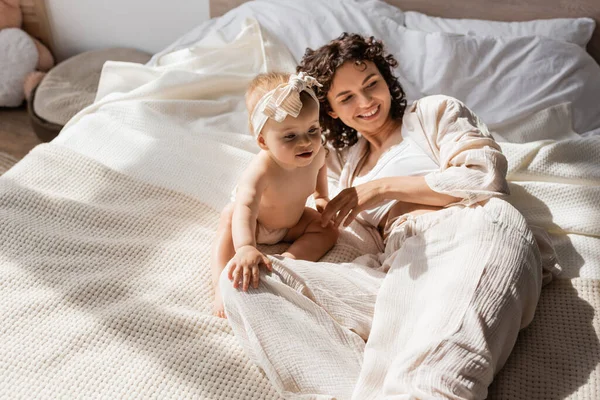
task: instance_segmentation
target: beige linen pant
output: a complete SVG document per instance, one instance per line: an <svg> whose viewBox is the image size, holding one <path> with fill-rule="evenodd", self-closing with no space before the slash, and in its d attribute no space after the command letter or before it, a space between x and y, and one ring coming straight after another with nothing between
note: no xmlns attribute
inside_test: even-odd
<svg viewBox="0 0 600 400"><path fill-rule="evenodd" d="M233 288L226 275L222 275L220 284L229 321L236 336L252 360L261 367L274 386L287 398L385 399L484 399L494 376L504 364L515 343L518 331L531 322L540 293L542 273L540 256L532 234L521 214L504 200L491 198L485 205L466 208L456 206L415 217L409 216L398 220L387 241L385 252L379 255L367 255L348 263L316 263L285 259L274 259L274 273L263 275L259 288L243 292Z"/></svg>

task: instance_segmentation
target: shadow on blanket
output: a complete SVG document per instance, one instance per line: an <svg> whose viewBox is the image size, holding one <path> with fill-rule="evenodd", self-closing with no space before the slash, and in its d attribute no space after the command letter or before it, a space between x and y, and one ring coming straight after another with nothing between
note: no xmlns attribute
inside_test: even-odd
<svg viewBox="0 0 600 400"><path fill-rule="evenodd" d="M498 400L503 399L593 399L600 380L594 371L600 362L600 343L598 337L600 322L597 317L594 321L594 308L598 309L600 302L600 285L598 281L577 279L572 280L558 279L544 287L535 317L531 325L521 333L512 354L490 388L488 399Z"/></svg>
<svg viewBox="0 0 600 400"><path fill-rule="evenodd" d="M594 319L596 309L600 309L600 281L588 279L555 279L543 288L534 319L528 328L521 332L512 354L490 388L488 399L499 400L512 399L595 399L594 391L600 383L597 369L600 362L600 322L598 318ZM577 251L564 231L553 222L553 215L543 200L531 194L519 184L510 183L511 195L506 199L526 216L531 225L541 226L550 232L558 254L559 262L569 277L577 276L585 261Z"/></svg>
<svg viewBox="0 0 600 400"><path fill-rule="evenodd" d="M528 192L526 187L521 186L516 182L509 183L511 194L506 200L509 202L523 214L530 226L534 226L541 227L549 233L556 251L559 264L564 272L559 276L572 278L580 276L580 270L584 265L585 261L583 257L578 253L564 229L555 223L553 214L544 201ZM594 209L591 203L589 209Z"/></svg>

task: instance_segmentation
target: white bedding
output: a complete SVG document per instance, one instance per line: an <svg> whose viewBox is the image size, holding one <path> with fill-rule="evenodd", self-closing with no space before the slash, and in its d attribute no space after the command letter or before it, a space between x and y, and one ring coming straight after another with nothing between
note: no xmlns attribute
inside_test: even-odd
<svg viewBox="0 0 600 400"><path fill-rule="evenodd" d="M125 63L108 63L103 72L97 102L71 120L54 142L67 147L102 163L115 170L150 183L188 194L219 210L229 201L229 195L243 169L258 148L246 130L247 117L242 100L245 86L256 73L269 69L290 70L294 68L293 58L266 30L262 31L255 20L248 20L242 33L229 44L222 42L218 30L187 49L178 50L162 59L171 61L160 66L147 66ZM571 104L560 103L517 120L490 126L496 138L514 143L548 139L561 140L580 138L571 128ZM579 164L583 168L553 165L549 176L526 179L520 175L508 176L527 191L537 190L542 199L553 202L553 207L563 207L561 202L572 189L579 193L587 193L575 209L590 214L589 221L600 224L600 220L588 199L597 196L598 188L583 176L569 183L560 174L568 170L572 178L589 173L592 167L588 165L595 155L592 150ZM564 228L564 232L554 230L555 238L564 257L573 258L572 251L565 255L563 233L591 235L593 239L577 236L575 249L588 255L595 246L595 231L590 227L579 229ZM520 163L524 152L533 160L542 153L540 149L553 149L542 141L527 146L503 145L510 161ZM600 267L592 256L583 267L573 268L565 265L565 276L574 277L600 278ZM558 216L546 213L541 221L532 217L541 213L538 209L529 215L537 225L552 228ZM531 209L527 195L517 187L512 201L519 202L522 209ZM567 207L561 213L561 226L569 226L570 214ZM575 162L577 155L586 153L569 152L561 163ZM257 46L265 47L265 52L249 51ZM246 56L238 57L241 48ZM204 94L197 99L198 90ZM524 171L528 165L519 165ZM555 180L556 188L549 184Z"/></svg>
<svg viewBox="0 0 600 400"><path fill-rule="evenodd" d="M194 49L184 49L180 58L167 66L154 68L137 64L112 62L105 65L98 91L98 101L73 118L54 141L99 161L116 170L151 183L189 194L218 209L225 205L239 175L254 153L258 151L254 139L245 131L247 116L242 98L249 82L257 73L264 72L268 66L275 69L290 69L293 65L278 64L282 59L276 51L261 52L263 43L258 24L251 24L245 28L224 52L224 45L215 45L214 36L195 44ZM212 88L209 95L204 94L206 84ZM216 177L206 172L214 170L220 171ZM128 120L121 117L128 114L137 116ZM200 90L203 94L203 98L197 98ZM245 57L239 57L241 48ZM161 90L163 85L169 86L166 90ZM269 49L269 39L264 48ZM215 154L223 155L217 158L211 156Z"/></svg>
<svg viewBox="0 0 600 400"><path fill-rule="evenodd" d="M600 127L600 109L597 105L600 91L600 67L579 45L538 36L517 37L460 35L452 33L429 32L407 29L404 25L405 17L402 11L381 1L373 0L331 0L324 2L320 0L260 0L245 3L219 18L205 22L153 57L149 65L159 64L164 56L174 49L190 46L215 29L223 40L230 41L236 36L240 25L246 17L254 17L265 30L280 40L290 51L296 62L300 60L307 47L315 48L338 36L345 31L371 35L383 40L389 50L399 61L397 73L410 101L432 94L445 94L458 98L470 107L489 125L493 125L517 120L555 104L570 102L572 106L574 131L582 134Z"/></svg>
<svg viewBox="0 0 600 400"><path fill-rule="evenodd" d="M600 91L600 68L579 46L534 37L509 39L469 37L412 31L403 27L405 13L381 1L332 0L324 3L318 0L294 1L261 0L245 3L219 18L207 21L153 57L147 65L108 63L105 67L97 98L102 99L104 120L99 116L89 122L81 115L76 117L56 140L113 168L161 185L204 198L217 208L224 206L222 181L231 184L239 173L241 164L257 149L245 129L246 114L242 104L234 102L250 76L217 78L229 85L236 85L237 92L209 105L205 100L194 100L191 91L186 98L155 100L145 106L157 110L131 126L123 126L108 110L121 106L106 103L105 94L114 91L126 92L139 87L128 96L143 97L144 85L165 71L186 68L186 58L197 49L215 48L231 41L238 35L241 25L247 17L255 17L272 44L281 50L272 52L284 69L292 70L307 46L315 48L344 31L353 31L381 37L400 61L399 75L410 101L427 94L448 94L463 100L495 131L528 132L518 137L505 138L500 134L496 138L519 142L543 139L562 139L574 134L571 130L555 129L558 125L548 124L552 129L514 129L535 113L537 119L549 110L562 104L567 107L574 131L585 136L600 133L600 109L597 105L597 95ZM196 182L208 164L198 153L201 149L213 150L227 146L227 154L241 163L222 161L233 168L223 170L224 176L207 195ZM167 123L157 111L171 106L182 114L199 117L218 110L223 112L205 121L180 124L176 121L170 125L171 135L169 142L155 136L152 126ZM208 57L197 66L198 70L212 66L225 73L238 66L255 62L252 58L236 57L233 64L221 63L220 58ZM224 125L224 133L209 132L203 137L195 132L204 125ZM193 74L180 71L179 80L193 79ZM98 136L96 126L111 127ZM121 70L129 70L126 80L118 76ZM481 58L481 52L489 56Z"/></svg>
<svg viewBox="0 0 600 400"><path fill-rule="evenodd" d="M3 291L0 313L12 322L0 333L0 397L18 393L28 397L48 395L118 397L277 398L272 388L242 354L225 322L209 316L211 294L207 267L209 242L216 225L217 211L226 203L237 178L257 148L247 132L243 96L247 83L259 71L293 69L296 55L290 54L254 21L249 21L235 39L225 41L222 30L206 31L203 40L174 53L163 54L161 66L109 63L103 71L97 102L77 115L51 144L38 149L0 179L4 217L12 222L3 235L7 252L1 254ZM532 223L549 229L564 267L564 276L599 279L600 205L600 137L580 138L571 128L572 105L559 98L550 106L522 116L518 123L508 118L495 125L496 135L509 140L544 137L544 133L564 141L544 140L526 144L502 143L510 165L512 200ZM362 227L356 224L344 233L328 260L336 263L378 249ZM44 234L56 241L44 242ZM161 200L171 205L161 209Z"/></svg>
<svg viewBox="0 0 600 400"><path fill-rule="evenodd" d="M461 98L483 118L499 142L523 143L547 139L560 140L594 135L600 134L600 109L597 105L596 93L600 93L600 68L579 46L536 37L496 38L438 34L408 30L402 26L404 13L380 1L361 2L333 0L320 7L308 0L300 5L295 2L262 0L246 3L220 18L206 22L157 55L145 66L123 63L108 63L103 72L96 104L73 119L55 141L99 161L112 168L148 182L189 194L218 209L224 206L240 172L257 148L246 130L246 113L239 99L246 84L255 72L261 71L257 55L247 54L243 57L222 58L221 48L233 41L245 19L250 16L263 23L262 32L269 52L270 68L292 71L306 46L316 47L345 30L373 34L383 39L401 62L397 71L400 75L410 97L418 98L423 93L447 93ZM190 85L175 97L161 93L159 98L138 101L164 83L202 81L206 79L227 90L211 102L194 98L194 86ZM122 102L110 103L110 92L129 92L123 99L136 99L136 109L143 108L143 118L137 118L134 124L121 124ZM600 271L592 262L581 268L567 268L565 276L600 277ZM589 239L582 238L576 243L586 255L590 253ZM211 180L205 172L214 167L219 168L219 176ZM169 137L161 136L156 128L168 124ZM228 155L217 160L202 157L204 153ZM576 130L577 123L597 128L581 132ZM573 254L565 254L564 239L557 250L573 260ZM221 73L205 77L201 74L212 69ZM243 40L236 48L243 49L249 45ZM94 118L85 117L87 113L97 109ZM172 110L186 121L171 115L165 117ZM314 26L305 21L322 21ZM489 58L479 58L483 51Z"/></svg>
<svg viewBox="0 0 600 400"><path fill-rule="evenodd" d="M463 35L486 36L500 37L505 36L513 37L528 36L543 36L555 40L560 40L578 45L584 49L591 38L596 25L594 20L590 18L565 18L543 19L528 21L516 21L510 22L470 19L458 19L435 17L412 11L405 11L405 26L410 29L428 32L440 32L455 33Z"/></svg>

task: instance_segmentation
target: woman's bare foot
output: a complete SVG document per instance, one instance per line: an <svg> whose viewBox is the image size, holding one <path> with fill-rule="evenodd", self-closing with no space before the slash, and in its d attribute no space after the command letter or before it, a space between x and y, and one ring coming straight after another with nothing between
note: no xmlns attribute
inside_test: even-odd
<svg viewBox="0 0 600 400"><path fill-rule="evenodd" d="M226 319L227 318L224 310L224 307L220 293L217 291L213 305L213 315L217 316L217 317Z"/></svg>

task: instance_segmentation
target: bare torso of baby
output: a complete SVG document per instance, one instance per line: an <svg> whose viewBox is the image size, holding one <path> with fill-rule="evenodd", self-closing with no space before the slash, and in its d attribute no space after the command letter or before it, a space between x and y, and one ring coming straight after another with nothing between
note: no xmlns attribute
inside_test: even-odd
<svg viewBox="0 0 600 400"><path fill-rule="evenodd" d="M315 191L319 170L324 164L326 151L322 147L313 161L305 167L299 167L289 170L276 166L270 169L268 173L268 185L261 197L257 221L267 229L292 228L298 223L304 211L307 200Z"/></svg>

